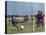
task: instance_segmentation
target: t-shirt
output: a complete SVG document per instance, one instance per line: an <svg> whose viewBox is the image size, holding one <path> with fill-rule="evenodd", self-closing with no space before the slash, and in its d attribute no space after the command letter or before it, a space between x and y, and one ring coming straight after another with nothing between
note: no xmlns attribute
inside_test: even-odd
<svg viewBox="0 0 46 35"><path fill-rule="evenodd" d="M40 15L42 16L40 18L42 23L44 20L44 15Z"/></svg>
<svg viewBox="0 0 46 35"><path fill-rule="evenodd" d="M41 15L42 14L37 14L37 20L40 20L41 18L40 19Z"/></svg>
<svg viewBox="0 0 46 35"><path fill-rule="evenodd" d="M15 21L15 17L14 18L13 16L12 21Z"/></svg>

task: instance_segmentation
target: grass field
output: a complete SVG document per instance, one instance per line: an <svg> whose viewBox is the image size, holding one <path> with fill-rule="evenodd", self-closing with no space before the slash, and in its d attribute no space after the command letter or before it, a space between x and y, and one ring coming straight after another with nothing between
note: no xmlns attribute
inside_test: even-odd
<svg viewBox="0 0 46 35"><path fill-rule="evenodd" d="M30 18L28 22L18 23L17 25L20 27L22 24L24 27L25 28L21 31L18 31L16 27L11 24L10 22L10 25L8 20L7 22L7 33L10 34L21 33L28 33L39 32L44 32L44 28L45 30L44 26L43 29L41 26L37 32L36 29L35 20L36 19L32 20ZM33 21L34 21L34 22L33 23Z"/></svg>

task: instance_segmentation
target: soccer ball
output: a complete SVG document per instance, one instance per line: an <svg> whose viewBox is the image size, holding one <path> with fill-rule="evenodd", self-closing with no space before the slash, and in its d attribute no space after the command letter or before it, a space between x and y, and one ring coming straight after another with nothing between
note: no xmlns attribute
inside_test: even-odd
<svg viewBox="0 0 46 35"><path fill-rule="evenodd" d="M21 26L22 29L24 29L24 26Z"/></svg>
<svg viewBox="0 0 46 35"><path fill-rule="evenodd" d="M20 30L21 32L24 28L23 24L21 27L20 25Z"/></svg>

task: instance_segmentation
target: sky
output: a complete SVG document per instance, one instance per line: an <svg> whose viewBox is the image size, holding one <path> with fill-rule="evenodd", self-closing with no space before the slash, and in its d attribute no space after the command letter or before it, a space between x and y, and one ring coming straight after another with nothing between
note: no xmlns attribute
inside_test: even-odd
<svg viewBox="0 0 46 35"><path fill-rule="evenodd" d="M25 2L20 2L12 1L8 1L7 4L7 15L28 15L26 14L30 15L34 15L37 14L38 10L43 11L44 14L44 3L37 3Z"/></svg>

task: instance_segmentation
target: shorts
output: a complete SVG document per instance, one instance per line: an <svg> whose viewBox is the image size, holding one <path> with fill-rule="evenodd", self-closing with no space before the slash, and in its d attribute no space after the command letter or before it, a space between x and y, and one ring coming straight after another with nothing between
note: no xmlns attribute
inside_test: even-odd
<svg viewBox="0 0 46 35"><path fill-rule="evenodd" d="M12 21L13 26L17 26L16 25L15 21Z"/></svg>
<svg viewBox="0 0 46 35"><path fill-rule="evenodd" d="M36 24L38 24L39 26L40 21L38 20L37 19Z"/></svg>

